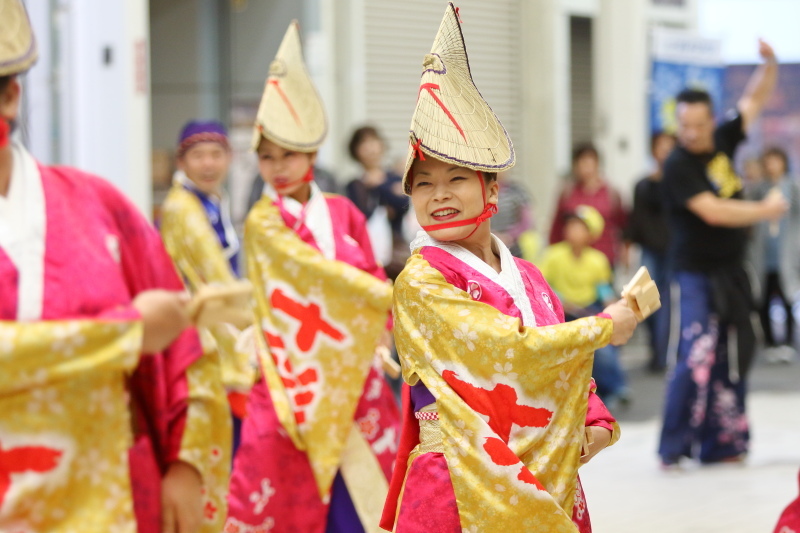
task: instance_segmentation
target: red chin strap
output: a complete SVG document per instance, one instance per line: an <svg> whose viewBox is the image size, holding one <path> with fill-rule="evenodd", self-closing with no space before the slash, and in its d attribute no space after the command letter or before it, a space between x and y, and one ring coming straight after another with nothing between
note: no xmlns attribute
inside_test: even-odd
<svg viewBox="0 0 800 533"><path fill-rule="evenodd" d="M475 233L482 223L490 218L497 213L498 209L496 204L486 202L486 194L484 177L482 171L476 171L478 176L482 191L482 195L484 206L482 212L476 217L468 219L421 226L423 230L427 232L471 225L475 223L475 227L471 233L464 238L468 238Z"/></svg>
<svg viewBox="0 0 800 533"><path fill-rule="evenodd" d="M303 182L314 182L314 177L313 166L312 164L307 172L300 181ZM293 186L298 182L290 182L280 186L275 185L275 189L279 191Z"/></svg>
<svg viewBox="0 0 800 533"><path fill-rule="evenodd" d="M11 130L10 125L6 119L0 117L0 149L2 149L9 145L10 139L10 132Z"/></svg>

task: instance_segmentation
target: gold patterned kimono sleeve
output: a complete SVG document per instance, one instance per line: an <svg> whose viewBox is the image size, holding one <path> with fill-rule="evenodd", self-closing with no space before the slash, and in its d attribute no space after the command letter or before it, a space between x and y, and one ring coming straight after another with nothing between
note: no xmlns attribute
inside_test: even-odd
<svg viewBox="0 0 800 533"><path fill-rule="evenodd" d="M80 531L88 533L104 533L111 531L134 533L136 529L129 476L128 450L132 443L126 377L138 363L142 340L142 323L138 320L63 320L24 323L0 320L0 453L7 460L0 467L0 474L7 482L0 485L0 531L18 531L21 524L29 531Z"/></svg>
<svg viewBox="0 0 800 533"><path fill-rule="evenodd" d="M178 184L174 184L164 203L160 230L165 247L180 273L187 283L192 293L196 293L201 287L210 284L220 285L233 284L236 280L217 238L198 199ZM227 389L243 392L248 391L256 378L249 354L236 349L237 340L241 332L228 324L217 324L209 328L201 330L200 334L205 354L216 350L220 355L219 361L222 381Z"/></svg>
<svg viewBox="0 0 800 533"><path fill-rule="evenodd" d="M443 448L454 489L462 528L466 531L496 532L519 531L547 533L572 533L577 529L571 519L587 408L587 385L590 381L594 350L608 344L613 326L609 318L590 317L551 326L524 327L520 319L506 315L453 286L419 254L411 257L396 283L394 304L395 338L406 381L413 384L421 379L436 399Z"/></svg>

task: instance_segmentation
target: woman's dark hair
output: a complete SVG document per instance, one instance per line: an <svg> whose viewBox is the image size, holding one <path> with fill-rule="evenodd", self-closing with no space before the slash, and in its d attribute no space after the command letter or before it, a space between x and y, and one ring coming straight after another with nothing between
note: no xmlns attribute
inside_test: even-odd
<svg viewBox="0 0 800 533"><path fill-rule="evenodd" d="M767 157L774 156L778 157L782 160L784 167L785 171L789 171L789 160L786 151L779 147L775 146L771 146L764 151L761 157L762 163Z"/></svg>
<svg viewBox="0 0 800 533"><path fill-rule="evenodd" d="M10 83L14 76L15 75L8 75L6 76L0 76L0 93L4 92Z"/></svg>
<svg viewBox="0 0 800 533"><path fill-rule="evenodd" d="M586 142L588 143L580 143L576 145L573 149L572 156L572 163L573 165L581 158L586 155L591 155L599 162L600 159L598 150L593 143Z"/></svg>
<svg viewBox="0 0 800 533"><path fill-rule="evenodd" d="M358 148L363 142L369 138L375 138L385 144L385 141L376 128L372 126L362 126L354 131L348 144L348 150L351 157L355 162L360 162L357 153Z"/></svg>

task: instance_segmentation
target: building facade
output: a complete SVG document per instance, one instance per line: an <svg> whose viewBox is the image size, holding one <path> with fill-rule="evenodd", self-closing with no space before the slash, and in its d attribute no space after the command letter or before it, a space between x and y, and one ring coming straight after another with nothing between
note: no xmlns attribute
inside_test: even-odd
<svg viewBox="0 0 800 533"><path fill-rule="evenodd" d="M376 125L389 141L388 165L403 159L407 148L407 131L415 100L422 59L430 47L446 3L441 0L127 0L54 0L28 3L38 35L45 35L42 59L29 76L29 142L42 160L78 165L111 178L146 211L151 204L150 156L173 148L180 126L190 118L217 118L230 125L237 156L231 187L235 214L243 217L244 201L256 168L248 151L249 131L270 63L291 18L301 22L308 65L326 103L332 133L320 153L320 162L344 181L354 177L355 167L347 155L346 143L353 128L365 123ZM648 166L647 108L649 29L657 25L695 29L697 0L465 0L459 2L475 82L511 134L519 160L512 176L528 186L536 202L537 223L546 231L555 198L568 167L572 143L592 139L601 150L606 176L624 192Z"/></svg>

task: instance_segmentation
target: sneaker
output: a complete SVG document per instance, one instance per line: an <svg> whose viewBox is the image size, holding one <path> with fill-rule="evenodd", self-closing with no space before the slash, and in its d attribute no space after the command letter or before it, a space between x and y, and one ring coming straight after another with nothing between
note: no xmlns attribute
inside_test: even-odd
<svg viewBox="0 0 800 533"><path fill-rule="evenodd" d="M786 345L778 347L778 358L779 362L784 363L790 363L794 361L797 356L797 352L792 346Z"/></svg>
<svg viewBox="0 0 800 533"><path fill-rule="evenodd" d="M778 346L770 346L764 348L763 353L766 362L770 364L785 364L793 362L797 356L797 351L792 346L786 345L782 345Z"/></svg>
<svg viewBox="0 0 800 533"><path fill-rule="evenodd" d="M783 353L782 346L768 346L763 349L763 354L765 361L769 364L776 364L784 362L784 357Z"/></svg>
<svg viewBox="0 0 800 533"><path fill-rule="evenodd" d="M681 466L679 457L674 459L661 457L659 465L661 471L667 473L677 473L682 472L683 468Z"/></svg>

